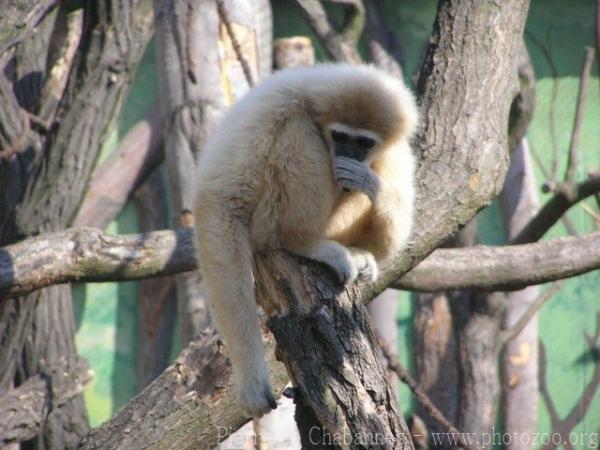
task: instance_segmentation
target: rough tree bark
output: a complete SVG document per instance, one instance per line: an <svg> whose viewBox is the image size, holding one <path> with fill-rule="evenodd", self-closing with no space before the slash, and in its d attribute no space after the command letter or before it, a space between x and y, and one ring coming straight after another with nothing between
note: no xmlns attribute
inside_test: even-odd
<svg viewBox="0 0 600 450"><path fill-rule="evenodd" d="M413 324L413 355L419 384L436 406L452 424L458 424L458 384L457 345L448 293L442 291L430 293L417 293L415 297ZM416 412L419 418L423 420L426 426L426 432L424 438L428 445L435 446L429 440L431 433L446 432L445 428L429 415L421 405L417 405ZM435 445L436 448L447 448L452 447L452 442L442 442L441 445Z"/></svg>
<svg viewBox="0 0 600 450"><path fill-rule="evenodd" d="M160 100L164 123L165 155L169 174L171 198L173 206L175 227L189 227L193 225L193 183L196 164L206 137L225 109L247 90L249 86L223 23L219 19L216 2L211 0L191 1L155 0L157 39L157 52L160 86ZM249 63L250 71L254 80L269 72L271 67L271 26L270 5L264 0L254 2L243 1L225 3L233 30L243 46L242 51ZM199 272L177 275L177 295L182 328L182 341L184 345L206 330L210 322Z"/></svg>
<svg viewBox="0 0 600 450"><path fill-rule="evenodd" d="M45 2L33 9L14 6L2 18L1 29L10 29L10 24L27 22L17 33L3 33L0 84L0 120L2 132L0 159L0 218L0 241L3 245L24 237L64 228L71 223L83 196L92 167L117 113L131 80L133 71L150 36L151 10L147 2L118 2L103 1L86 3L80 9L63 2L52 10L55 2ZM0 345L3 349L0 365L0 387L3 391L13 383L17 387L29 378L41 374L48 377L54 388L66 388L72 379L61 374L78 374L83 363L76 353L73 337L74 329L70 290L69 286L54 286L20 299L5 301L0 306ZM88 428L82 396L74 395L60 404L52 402L38 424L38 435L29 448L70 448L76 445ZM36 21L30 23L32 10Z"/></svg>
<svg viewBox="0 0 600 450"><path fill-rule="evenodd" d="M80 444L79 449L100 450L104 449L119 450L152 449L206 450L215 448L217 444L249 420L240 410L231 394L229 382L231 368L223 346L215 334L199 336L184 350L173 364L145 389L116 413L111 419L92 431ZM267 344L267 355L274 389L280 394L288 380L285 370L274 358L274 343L272 339Z"/></svg>
<svg viewBox="0 0 600 450"><path fill-rule="evenodd" d="M469 219L499 191L506 168L506 128L498 124L506 123L511 92L516 87L513 64L516 39L521 33L527 6L526 0L477 3L464 0L441 2L432 45L429 50L420 84L423 101L424 128L417 142L419 158L418 182L420 199L416 229L410 247L384 270L382 280L377 285L362 288L363 298L368 299L429 253ZM218 431L215 422L207 428L206 423L169 421L169 415L163 407L154 414L130 415L120 414L91 436L88 444L93 446L93 438L126 438L135 444L166 425L172 437L202 432L215 437ZM188 418L208 412L205 404L197 408L182 399L196 399L194 384L184 377L173 381L183 395L176 398L170 396L174 410L179 412L188 407ZM143 406L146 394L160 390L160 378L125 408ZM316 331L323 318L313 315L328 309L316 308L310 311L310 318L303 317L302 324L313 323ZM317 280L289 276L293 286L303 287L318 286ZM310 332L310 327L297 331L298 321L289 321L289 333ZM347 423L342 415L331 424L343 430ZM216 422L226 426L233 424L231 417L217 416L223 419ZM350 307L346 313L360 320L360 311ZM212 406L212 415L220 415L222 402ZM368 336L368 331L357 324L357 335ZM276 292L289 292L276 280ZM317 270L313 264L307 264L300 271ZM490 87L487 91L480 90L481 82ZM332 369L325 359L321 366ZM306 310L300 307L297 312L307 314ZM310 302L317 305L325 298ZM382 401L374 390L375 400ZM315 339L318 335L313 335L306 338ZM361 381L360 372L355 378ZM326 413L322 420L330 418ZM344 302L340 297L335 302ZM365 401L374 401L370 396ZM136 427L127 427L136 422Z"/></svg>
<svg viewBox="0 0 600 450"><path fill-rule="evenodd" d="M175 329L177 310L177 303L175 287L175 280L173 276L166 276L148 279L140 281L138 300L138 355L137 359L138 389L143 389L159 376L168 366ZM166 190L159 170L155 170L135 192L133 198L136 209L140 231L144 233L168 227L166 196Z"/></svg>

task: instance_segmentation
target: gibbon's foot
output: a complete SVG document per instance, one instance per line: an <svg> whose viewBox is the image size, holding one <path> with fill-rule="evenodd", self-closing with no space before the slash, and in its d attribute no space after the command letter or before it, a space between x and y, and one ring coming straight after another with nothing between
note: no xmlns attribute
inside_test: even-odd
<svg viewBox="0 0 600 450"><path fill-rule="evenodd" d="M350 249L351 251L355 266L357 267L358 273L357 279L360 281L366 282L368 283L376 281L378 277L378 266L376 261L373 255L369 252L364 251L355 249Z"/></svg>
<svg viewBox="0 0 600 450"><path fill-rule="evenodd" d="M272 410L277 408L278 404L272 390L267 373L265 368L264 376L260 375L250 378L246 375L241 382L237 390L237 397L240 405L246 413L258 419Z"/></svg>
<svg viewBox="0 0 600 450"><path fill-rule="evenodd" d="M329 240L321 240L314 245L308 248L296 250L297 253L309 258L323 263L329 267L335 272L340 283L346 285L354 281L358 275L358 269L351 253L347 248L335 241Z"/></svg>
<svg viewBox="0 0 600 450"><path fill-rule="evenodd" d="M365 193L373 202L380 190L380 182L379 178L367 165L356 160L345 157L335 157L335 172L337 180L344 190L359 191Z"/></svg>

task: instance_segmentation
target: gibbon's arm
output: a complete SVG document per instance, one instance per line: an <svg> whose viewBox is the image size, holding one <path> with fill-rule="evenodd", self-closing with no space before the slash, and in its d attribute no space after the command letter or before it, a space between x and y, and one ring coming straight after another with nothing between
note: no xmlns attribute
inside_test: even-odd
<svg viewBox="0 0 600 450"><path fill-rule="evenodd" d="M372 203L371 207L359 223L360 227L351 231L351 235L345 239L351 245L371 252L379 261L385 259L400 250L407 240L412 224L412 214L414 198L413 175L413 163L410 149L406 148L390 154L373 164L373 169L360 162L344 157L336 157L336 174L338 181L343 187L364 193L368 196Z"/></svg>

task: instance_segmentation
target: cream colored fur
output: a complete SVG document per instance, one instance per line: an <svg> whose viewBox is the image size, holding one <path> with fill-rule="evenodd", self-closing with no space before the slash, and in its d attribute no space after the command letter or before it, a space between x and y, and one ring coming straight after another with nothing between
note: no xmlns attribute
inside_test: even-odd
<svg viewBox="0 0 600 450"><path fill-rule="evenodd" d="M414 191L413 184L413 157L408 142L418 119L413 97L402 82L370 66L322 65L279 72L261 83L233 106L209 140L198 167L195 211L197 246L211 311L216 324L227 344L234 371L234 380L241 405L251 414L259 416L276 406L267 372L254 295L253 253L266 249L285 249L328 264L345 284L356 279L374 280L377 275L377 263L402 249L411 229ZM332 123L367 131L378 138L378 144L370 151L366 164L335 158L328 133ZM342 186L370 192L371 199L362 192L342 192ZM350 181L338 182L342 170L347 170Z"/></svg>

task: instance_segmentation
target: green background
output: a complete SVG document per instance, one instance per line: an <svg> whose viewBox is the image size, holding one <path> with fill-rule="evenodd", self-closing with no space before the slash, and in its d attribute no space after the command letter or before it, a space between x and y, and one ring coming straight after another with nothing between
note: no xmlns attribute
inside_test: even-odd
<svg viewBox="0 0 600 450"><path fill-rule="evenodd" d="M593 45L595 1L534 0L531 5L525 36L537 77L536 109L528 135L532 151L537 158L536 173L539 185L546 180L554 154L558 155L557 177L562 177L571 134L585 46ZM77 326L77 345L82 355L88 359L95 373L93 381L84 393L91 422L95 426L110 417L117 409L138 392L136 380L137 296L137 282L74 285ZM565 282L560 291L541 311L539 324L540 336L545 345L548 360L547 373L551 396L562 418L578 402L599 358L591 358L584 336L585 332L593 334L596 324L596 314L600 309L600 273L594 272ZM405 52L404 70L408 83L418 71L424 47L430 34L437 2L428 0L381 1L386 23L397 32ZM120 119L103 153L103 158L115 147L118 141L151 107L156 100L157 86L154 47L151 43L138 69L132 90L127 100ZM600 84L596 64L590 82L580 145L582 163L578 175L581 180L586 176L585 169L600 169ZM289 1L277 0L273 2L275 33L276 37L300 34L311 35L298 10ZM398 301L399 351L405 365L412 369L411 352L412 307L409 294L402 293ZM494 244L503 243L503 223L497 206L493 205L481 213L481 242ZM579 432L600 432L600 395L597 391L583 421L575 430ZM133 233L137 231L136 215L129 204L107 231L116 234ZM581 234L598 228L581 206L576 206L567 215ZM551 432L546 406L540 399L539 431ZM412 398L403 386L400 395L403 408L413 408ZM543 239L567 234L560 222ZM590 198L586 202L592 209L599 210ZM317 56L323 60L323 52L317 43ZM548 194L539 193L542 203L548 198Z"/></svg>

